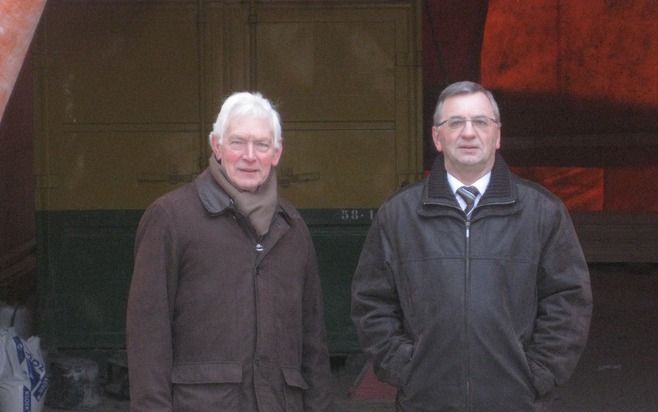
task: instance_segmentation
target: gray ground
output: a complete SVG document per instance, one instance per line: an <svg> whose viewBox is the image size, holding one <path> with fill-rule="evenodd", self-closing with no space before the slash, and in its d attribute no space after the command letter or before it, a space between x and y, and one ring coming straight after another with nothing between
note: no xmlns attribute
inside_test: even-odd
<svg viewBox="0 0 658 412"><path fill-rule="evenodd" d="M620 265L593 265L591 271L595 305L589 344L573 377L567 385L559 389L556 411L563 412L658 412L658 265ZM393 412L392 402L378 401L359 401L348 399L347 390L354 381L358 368L349 365L336 371L337 412ZM99 407L77 410L73 412L127 412L129 403L105 396ZM58 410L46 407L44 412L53 412Z"/></svg>

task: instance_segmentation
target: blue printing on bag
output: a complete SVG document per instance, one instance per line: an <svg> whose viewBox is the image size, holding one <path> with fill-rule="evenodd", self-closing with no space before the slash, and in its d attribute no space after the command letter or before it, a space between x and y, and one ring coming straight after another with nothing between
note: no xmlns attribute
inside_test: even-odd
<svg viewBox="0 0 658 412"><path fill-rule="evenodd" d="M17 349L17 356L21 365L25 360L28 371L28 376L30 380L31 390L26 389L36 400L40 400L46 392L48 385L48 380L46 374L45 366L37 359L33 358L31 353L25 350L22 340L18 336L14 336L13 339ZM29 398L26 402L30 402ZM31 410L27 409L28 412Z"/></svg>
<svg viewBox="0 0 658 412"><path fill-rule="evenodd" d="M31 407L31 396L30 391L27 387L23 386L23 412L31 412L32 408Z"/></svg>

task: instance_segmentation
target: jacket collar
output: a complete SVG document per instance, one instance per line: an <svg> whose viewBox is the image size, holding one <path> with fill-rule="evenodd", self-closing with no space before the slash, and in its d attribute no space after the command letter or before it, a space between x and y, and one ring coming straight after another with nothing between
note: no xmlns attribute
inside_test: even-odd
<svg viewBox="0 0 658 412"><path fill-rule="evenodd" d="M212 215L219 215L231 211L237 212L232 200L229 196L214 179L207 168L194 181L201 203L208 213ZM291 215L291 211L285 206L280 201L277 207L277 212L283 215L286 220L290 221Z"/></svg>
<svg viewBox="0 0 658 412"><path fill-rule="evenodd" d="M517 197L516 187L512 182L513 175L506 163L500 154L497 152L494 164L491 174L491 178L487 189L477 207L488 205L497 204L511 204L516 203ZM426 189L423 196L423 204L439 204L447 206L459 207L448 181L443 155L439 154L434 162L426 185Z"/></svg>

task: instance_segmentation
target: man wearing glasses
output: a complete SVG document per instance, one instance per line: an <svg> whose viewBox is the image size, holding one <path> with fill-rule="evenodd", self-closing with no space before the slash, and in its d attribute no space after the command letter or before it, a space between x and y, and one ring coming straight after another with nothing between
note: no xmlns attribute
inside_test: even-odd
<svg viewBox="0 0 658 412"><path fill-rule="evenodd" d="M499 109L492 94L477 83L461 82L450 85L440 95L434 116L433 140L439 154L427 179L403 189L380 207L367 237L352 284L352 315L363 350L371 356L377 377L399 388L395 405L398 411L530 412L551 410L553 388L567 381L575 367L586 342L592 310L592 301L588 269L569 214L560 200L545 189L512 174L499 153L501 130Z"/></svg>
<svg viewBox="0 0 658 412"><path fill-rule="evenodd" d="M131 402L130 411L204 412L260 412L283 411L327 412L332 410L331 377L324 325L322 297L316 257L309 231L296 209L278 196L275 168L280 160L283 149L279 115L268 100L257 93L240 92L232 95L224 102L209 138L213 153L208 168L193 181L155 201L144 213L137 232L134 270L128 302L127 345Z"/></svg>

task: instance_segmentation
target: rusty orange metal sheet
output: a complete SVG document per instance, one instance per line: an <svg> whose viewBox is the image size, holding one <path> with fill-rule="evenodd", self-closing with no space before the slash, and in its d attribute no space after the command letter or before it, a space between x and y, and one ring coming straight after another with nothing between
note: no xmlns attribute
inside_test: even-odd
<svg viewBox="0 0 658 412"><path fill-rule="evenodd" d="M0 121L2 117L7 103L10 97L18 75L47 0L0 0Z"/></svg>

